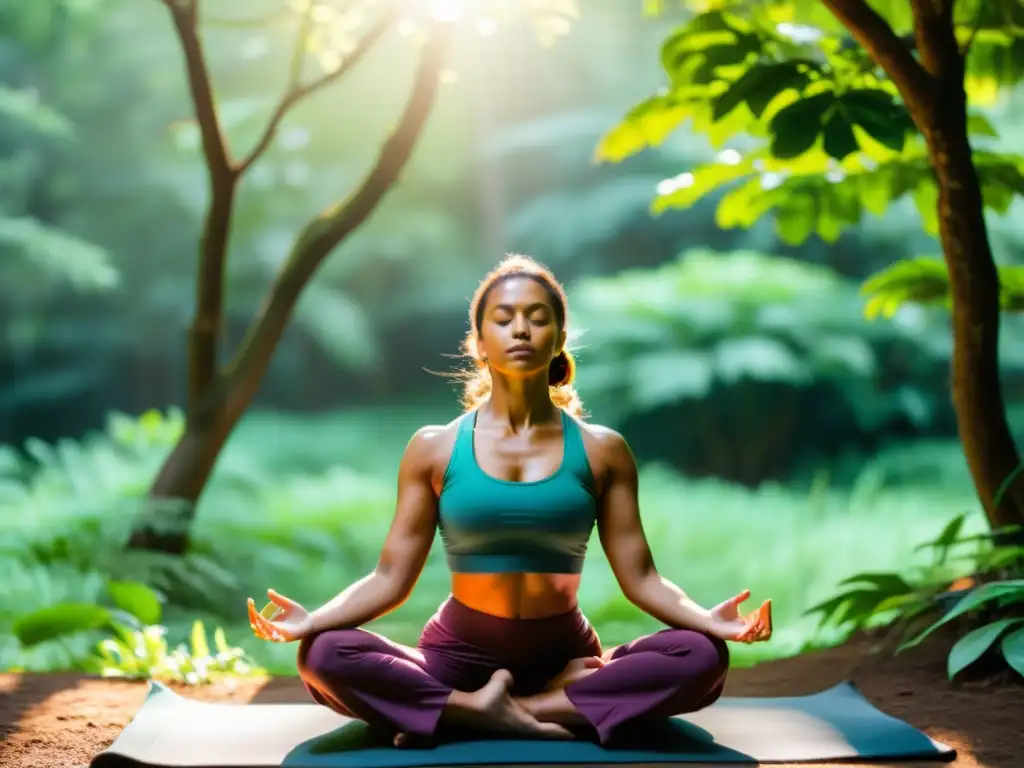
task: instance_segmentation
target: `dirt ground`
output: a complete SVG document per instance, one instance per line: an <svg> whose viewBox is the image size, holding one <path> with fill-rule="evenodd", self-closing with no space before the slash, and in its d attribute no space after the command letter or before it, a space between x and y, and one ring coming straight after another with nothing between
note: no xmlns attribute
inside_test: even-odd
<svg viewBox="0 0 1024 768"><path fill-rule="evenodd" d="M959 751L956 761L949 763L896 763L902 768L947 765L957 768L1016 768L1024 766L1024 687L1008 672L969 682L951 684L945 677L945 655L950 639L940 636L913 652L898 656L869 654L869 641L860 637L840 647L764 664L750 670L733 670L726 693L730 695L796 695L812 693L848 678L879 708L906 721ZM1 674L0 679L0 766L7 768L84 768L93 756L107 747L135 714L145 697L145 683L98 679L69 674L43 675ZM180 689L184 695L206 700L269 703L309 702L297 678L280 678L240 683L232 689L220 686Z"/></svg>

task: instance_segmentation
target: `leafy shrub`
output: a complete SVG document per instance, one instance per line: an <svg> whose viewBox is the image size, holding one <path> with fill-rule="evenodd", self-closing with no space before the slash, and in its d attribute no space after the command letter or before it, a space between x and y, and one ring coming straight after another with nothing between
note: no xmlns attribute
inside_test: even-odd
<svg viewBox="0 0 1024 768"><path fill-rule="evenodd" d="M58 642L67 636L101 630L110 635L99 641L90 653L72 666L108 677L142 678L191 684L207 683L226 678L263 674L262 670L255 666L242 649L229 647L222 628L217 628L214 637L216 654L211 654L203 623L195 620L191 633L191 648L183 644L171 649L165 639L167 628L159 624L162 612L161 595L141 583L109 581L105 587L109 605L98 602L56 603L19 616L14 622L13 633L24 647L29 647L47 642Z"/></svg>
<svg viewBox="0 0 1024 768"><path fill-rule="evenodd" d="M894 430L938 434L952 430L952 415L945 386L951 344L944 317L923 311L906 312L894 323L873 323L865 318L857 284L824 267L750 251L722 253L692 249L667 265L581 281L571 296L579 325L586 329L580 348L580 380L592 408L606 420L650 437L637 445L640 457L667 460L690 474L710 474L750 484L786 476L807 459L836 454L852 445L868 450ZM585 342L591 333L601 346L591 351ZM815 428L808 428L806 416L815 414Z"/></svg>
<svg viewBox="0 0 1024 768"><path fill-rule="evenodd" d="M980 620L980 624L958 640L949 653L946 672L951 679L977 661L1001 639L1000 652L1008 665L1024 677L1024 580L1010 577L1024 575L1024 547L1016 544L996 544L1009 530L962 536L965 516L959 515L950 522L936 539L919 546L918 550L931 550L934 555L931 563L904 573L858 573L839 583L847 589L807 610L808 615L821 614L821 625L845 626L849 631L887 626L886 637L902 636L897 652L916 646L937 629L966 614ZM935 612L943 614L936 620Z"/></svg>

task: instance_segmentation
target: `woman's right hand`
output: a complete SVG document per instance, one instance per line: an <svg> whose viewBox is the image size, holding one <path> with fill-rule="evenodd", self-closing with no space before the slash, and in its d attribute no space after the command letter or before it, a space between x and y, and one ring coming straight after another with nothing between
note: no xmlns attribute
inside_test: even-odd
<svg viewBox="0 0 1024 768"><path fill-rule="evenodd" d="M311 615L303 606L269 588L267 594L272 603L280 609L272 618L263 616L256 608L252 597L247 602L250 625L255 635L262 639L277 642L290 642L300 640L312 634L314 629Z"/></svg>

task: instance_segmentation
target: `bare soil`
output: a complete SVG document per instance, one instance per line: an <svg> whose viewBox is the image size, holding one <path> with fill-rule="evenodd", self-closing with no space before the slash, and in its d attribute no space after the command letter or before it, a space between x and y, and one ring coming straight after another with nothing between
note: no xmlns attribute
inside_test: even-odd
<svg viewBox="0 0 1024 768"><path fill-rule="evenodd" d="M967 682L948 682L945 672L945 657L951 641L938 635L928 644L900 656L870 654L870 642L861 636L839 647L733 671L726 691L727 695L780 696L812 693L849 678L879 708L914 725L931 736L958 749L955 762L906 762L890 764L904 768L948 765L954 768L1018 768L1024 765L1024 686L1009 672L1000 672ZM67 674L0 674L0 766L7 768L84 768L94 755L105 749L134 716L145 698L146 684ZM309 703L307 694L296 678L236 682L233 686L174 687L184 695L210 701L273 703ZM861 768L881 768L881 762ZM848 768L862 764L843 763Z"/></svg>

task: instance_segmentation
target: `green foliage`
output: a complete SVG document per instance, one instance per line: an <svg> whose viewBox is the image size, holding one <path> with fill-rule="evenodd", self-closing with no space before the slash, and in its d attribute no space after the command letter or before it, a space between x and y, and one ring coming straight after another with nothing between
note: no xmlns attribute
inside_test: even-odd
<svg viewBox="0 0 1024 768"><path fill-rule="evenodd" d="M193 623L189 646L181 644L172 649L165 639L167 628L159 624L163 611L161 595L140 582L107 580L104 602L64 602L48 605L16 617L11 630L23 648L62 641L77 635L94 636L97 630L105 636L73 662L75 667L109 677L142 678L191 684L207 683L230 677L266 674L241 649L229 647L223 629L218 627L214 636L216 653L211 653L203 623L197 620Z"/></svg>
<svg viewBox="0 0 1024 768"><path fill-rule="evenodd" d="M949 399L941 378L950 361L945 317L924 313L894 325L866 321L857 284L829 269L788 258L747 251L720 253L695 249L656 269L631 269L613 276L579 280L571 295L576 325L584 331L575 344L581 363L579 377L588 405L604 421L644 430L648 417L657 421L656 431L672 436L658 455L686 469L749 481L785 475L814 438L848 441L858 435L882 434L891 421L907 421L924 432L945 423ZM819 396L823 413L814 435L808 435L802 416ZM1018 370L1024 362L1009 346L1003 362L1006 370ZM900 359L899 374L887 367L886 360ZM600 350L590 350L589 337L600 340ZM825 454L832 449L823 443L814 449Z"/></svg>
<svg viewBox="0 0 1024 768"><path fill-rule="evenodd" d="M104 677L142 678L195 685L218 682L228 678L266 676L266 671L255 665L243 649L229 646L223 628L218 627L214 633L214 650L210 649L203 623L197 620L193 625L189 644L180 643L172 649L165 639L166 628L162 626L148 626L101 641L98 648L98 658L94 663Z"/></svg>
<svg viewBox="0 0 1024 768"><path fill-rule="evenodd" d="M372 568L394 512L394 474L405 442L418 424L441 421L445 407L432 412L427 409L351 411L300 419L269 413L250 413L227 447L207 491L208 507L196 528L195 550L178 573L157 560L122 552L123 536L136 509L122 499L159 459L177 428L176 417L112 418L106 431L82 442L32 448L41 459L17 461L5 476L0 513L0 576L6 588L0 602L0 657L5 667L37 671L89 667L104 639L150 649L149 671L172 666L173 650L184 643L194 659L204 656L191 639L195 622L222 627L252 665L276 674L295 674L294 646L262 642L251 635L245 611L245 597L261 598L268 586L313 607L329 599ZM801 617L802 610L825 598L829 585L864 568L901 569L914 562L913 541L936 535L936 522L973 503L971 484L956 444L952 440L929 451L917 447L911 456L880 452L851 485L831 485L825 477L794 485L765 484L755 491L716 480L687 480L666 467L643 463L640 504L659 569L702 603L712 603L750 585L755 600L771 596L776 602L776 635L770 644L736 648L736 665L797 653L811 641L818 645L841 641L843 633ZM157 625L123 619L128 635L103 629L74 632L25 648L13 633L16 619L59 603L85 604L119 611L112 594L141 614L148 610L140 588L109 586L119 581L139 581L166 599ZM581 603L609 646L659 628L624 599L595 535L581 590ZM449 576L440 546L436 541L417 586L407 603L369 627L401 642L414 644L423 625L449 590ZM744 556L769 537L777 543L765 559ZM229 580L224 582L193 565L204 561ZM985 528L977 513L964 526L973 531ZM140 673L124 655L124 674ZM47 458L46 449L72 459Z"/></svg>
<svg viewBox="0 0 1024 768"><path fill-rule="evenodd" d="M948 309L952 306L948 274L944 261L935 257L897 261L885 269L871 276L862 286L862 291L868 298L865 308L865 315L869 318L880 316L892 318L903 305L910 303L926 306L938 306ZM1024 266L1011 265L998 268L1001 288L1001 307L1005 312L1016 313L1024 312Z"/></svg>
<svg viewBox="0 0 1024 768"><path fill-rule="evenodd" d="M1017 545L993 544L994 540L1010 531L1006 530L977 535L964 535L965 515L959 515L951 520L936 539L917 548L933 551L933 561L904 575L894 573L859 573L839 582L844 591L808 609L807 615L821 614L821 626L845 627L848 631L893 625L893 633L904 637L896 650L901 651L916 646L936 630L965 615L977 612L983 615L981 623L962 636L949 651L947 670L950 679L980 659L1001 639L999 651L1010 666L1024 677L1024 613L1024 581L1007 577L1024 572L1024 547ZM964 577L977 586L958 587ZM943 612L938 620L931 619L937 610ZM922 620L929 623L924 630L920 628Z"/></svg>
<svg viewBox="0 0 1024 768"><path fill-rule="evenodd" d="M892 84L863 50L851 43L825 9L801 2L756 3L719 1L677 28L663 43L661 61L670 84L667 90L640 103L600 142L598 158L612 163L664 142L686 122L718 148L728 148L717 161L700 165L660 184L653 211L690 207L711 193L720 194L715 220L722 228L748 227L771 212L780 239L798 245L814 234L831 243L868 213L880 215L901 198L912 197L928 233L936 234L936 186L923 141ZM1001 2L1012 15L982 12L968 87L976 102L986 101L992 89L1015 81L1021 73L1007 70L1002 57L1024 43L1010 17L1022 11L1017 3ZM1014 197L1024 191L1024 158L979 147L975 157L987 208L1005 215ZM982 114L971 115L970 132L981 139L998 138L997 130ZM888 5L898 27L911 21Z"/></svg>

